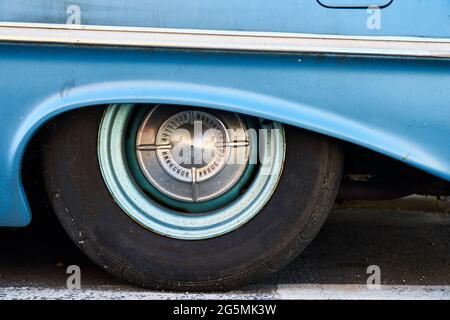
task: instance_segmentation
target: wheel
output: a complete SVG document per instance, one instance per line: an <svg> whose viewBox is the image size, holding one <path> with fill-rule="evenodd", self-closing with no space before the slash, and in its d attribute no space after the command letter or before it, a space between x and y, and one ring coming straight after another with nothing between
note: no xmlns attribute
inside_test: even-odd
<svg viewBox="0 0 450 320"><path fill-rule="evenodd" d="M337 143L323 136L273 122L216 110L166 105L131 105L112 105L106 108L87 108L65 114L50 124L48 148L44 155L43 164L46 187L54 209L63 226L73 240L96 264L115 275L134 284L157 289L178 290L226 290L258 280L283 268L305 248L321 227L334 202L340 182L343 164L342 153Z"/></svg>

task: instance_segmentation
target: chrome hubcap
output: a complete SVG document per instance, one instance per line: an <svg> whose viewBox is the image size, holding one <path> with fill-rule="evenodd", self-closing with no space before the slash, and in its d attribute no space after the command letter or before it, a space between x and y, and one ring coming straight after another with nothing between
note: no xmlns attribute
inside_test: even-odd
<svg viewBox="0 0 450 320"><path fill-rule="evenodd" d="M245 170L248 162L250 143L244 123L235 113L221 113L217 116L203 111L195 110L189 110L173 113L172 108L156 107L146 117L139 128L136 140L136 152L139 165L145 176L154 187L164 194L176 200L191 202L202 202L217 198L224 194L238 182Z"/></svg>

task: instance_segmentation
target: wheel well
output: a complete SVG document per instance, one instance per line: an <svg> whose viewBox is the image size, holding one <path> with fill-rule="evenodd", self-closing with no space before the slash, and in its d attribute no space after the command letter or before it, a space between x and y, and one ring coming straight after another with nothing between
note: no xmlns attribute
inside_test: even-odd
<svg viewBox="0 0 450 320"><path fill-rule="evenodd" d="M337 200L381 200L401 198L413 194L440 196L450 196L450 183L404 163L363 147L343 141L337 140L337 142L342 144L345 152L345 163L343 179ZM43 175L41 167L41 161L42 153L46 151L48 143L48 127L58 121L59 115L42 126L33 137L27 146L22 163L21 178L32 212L44 211L50 207L43 180ZM103 104L94 107L105 108ZM68 112L77 112L76 109Z"/></svg>
<svg viewBox="0 0 450 320"><path fill-rule="evenodd" d="M436 196L446 196L450 194L450 183L444 180L409 165L405 163L357 145L349 143L344 143L345 151L345 163L343 179L338 197L339 200L382 200L399 199L414 194Z"/></svg>

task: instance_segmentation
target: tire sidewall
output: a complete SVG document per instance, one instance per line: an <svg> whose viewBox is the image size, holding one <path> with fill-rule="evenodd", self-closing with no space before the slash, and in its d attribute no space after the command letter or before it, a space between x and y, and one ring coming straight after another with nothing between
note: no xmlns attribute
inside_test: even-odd
<svg viewBox="0 0 450 320"><path fill-rule="evenodd" d="M216 289L243 284L282 268L303 250L319 230L332 206L339 185L342 168L342 155L337 147L322 136L286 126L286 152L284 168L277 189L265 206L257 215L240 228L229 233L212 239L191 241L172 239L152 232L132 220L116 203L103 180L97 156L97 145L98 129L103 112L102 108L86 109L65 115L50 126L50 151L45 153L44 162L46 184L56 213L62 224L71 237L86 254L101 267L132 282L152 287L202 289Z"/></svg>

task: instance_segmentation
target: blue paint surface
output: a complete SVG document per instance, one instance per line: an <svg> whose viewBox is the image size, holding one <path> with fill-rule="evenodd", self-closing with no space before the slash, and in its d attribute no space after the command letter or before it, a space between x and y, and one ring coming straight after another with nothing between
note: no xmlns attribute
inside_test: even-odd
<svg viewBox="0 0 450 320"><path fill-rule="evenodd" d="M365 146L450 181L450 60L437 60L341 57L288 54L279 55L273 54L173 51L150 49L126 49L7 44L0 44L0 215L0 226L23 226L29 223L31 216L20 179L20 167L23 154L32 136L43 124L64 111L91 105L114 103L171 103L209 107L245 113L287 123ZM450 0L395 0L381 11L381 29L368 30L366 21L370 14L364 9L331 9L323 7L316 0L285 0L282 5L276 0L189 0L137 0L125 2L121 0L75 0L71 1L47 0L0 1L0 21L22 22L65 23L73 12L67 8L72 5L79 5L82 24L174 28L289 32L325 34L389 36L412 36L450 38Z"/></svg>
<svg viewBox="0 0 450 320"><path fill-rule="evenodd" d="M66 23L73 13L73 5L79 6L80 12L81 24L148 27L227 30L263 31L350 35L399 36L438 37L450 38L450 0L395 0L387 7L381 10L381 29L367 29L367 21L372 13L364 9L327 9L315 0L149 0L70 0L13 0L15 1L0 1L0 21L55 23ZM357 5L364 2L368 4L385 4L386 0L326 0L328 4L336 3L338 5L345 3Z"/></svg>
<svg viewBox="0 0 450 320"><path fill-rule="evenodd" d="M21 157L32 135L47 121L61 112L82 106L121 102L150 102L184 104L218 108L267 118L309 129L365 146L444 178L450 181L450 61L328 57L303 55L274 55L152 50L83 48L22 45L0 45L1 92L0 97L0 182L0 225L16 226L25 225L30 221L30 214L20 181Z"/></svg>

